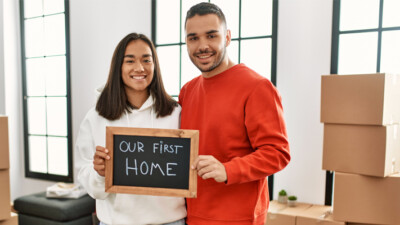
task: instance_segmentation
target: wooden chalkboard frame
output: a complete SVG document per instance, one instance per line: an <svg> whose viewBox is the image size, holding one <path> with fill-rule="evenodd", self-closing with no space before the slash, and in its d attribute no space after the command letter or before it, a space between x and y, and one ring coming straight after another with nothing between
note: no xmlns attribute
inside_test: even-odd
<svg viewBox="0 0 400 225"><path fill-rule="evenodd" d="M118 127L106 127L106 147L109 151L110 160L106 160L105 165L105 191L113 193L122 193L135 194L148 195L171 196L191 198L197 198L197 175L196 170L192 170L189 165L189 188L187 189L161 188L147 187L129 186L113 185L113 175L114 135L127 135L140 136L161 137L184 138L190 138L190 164L191 166L198 155L199 135L199 130L173 129L166 129L144 128Z"/></svg>

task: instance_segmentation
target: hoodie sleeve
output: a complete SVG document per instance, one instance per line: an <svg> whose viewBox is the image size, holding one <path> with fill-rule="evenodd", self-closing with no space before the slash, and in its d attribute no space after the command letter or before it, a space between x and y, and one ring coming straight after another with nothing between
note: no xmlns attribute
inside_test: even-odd
<svg viewBox="0 0 400 225"><path fill-rule="evenodd" d="M93 160L95 149L96 144L94 138L94 132L100 132L94 130L90 119L90 115L94 116L94 114L89 112L81 124L79 132L76 143L76 150L80 156L78 161L78 180L92 198L97 199L104 199L110 194L105 191L105 177L101 176L94 170L93 165Z"/></svg>

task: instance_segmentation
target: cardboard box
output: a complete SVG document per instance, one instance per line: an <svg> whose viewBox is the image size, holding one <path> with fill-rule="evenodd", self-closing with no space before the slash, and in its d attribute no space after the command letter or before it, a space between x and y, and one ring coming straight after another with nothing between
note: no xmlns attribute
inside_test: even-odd
<svg viewBox="0 0 400 225"><path fill-rule="evenodd" d="M9 167L9 148L8 129L8 118L9 117L0 115L0 169L8 169Z"/></svg>
<svg viewBox="0 0 400 225"><path fill-rule="evenodd" d="M9 170L7 169L2 169L4 170L0 170L0 220L10 219L11 208L10 203L10 189Z"/></svg>
<svg viewBox="0 0 400 225"><path fill-rule="evenodd" d="M0 220L0 225L18 225L18 214L15 213L11 213L10 218L5 220Z"/></svg>
<svg viewBox="0 0 400 225"><path fill-rule="evenodd" d="M294 207L290 207L285 204L278 203L277 201L271 201L269 207L266 221L265 225L296 225L296 217L302 213L305 210L310 207L311 207L311 204L301 203L296 203L298 204Z"/></svg>
<svg viewBox="0 0 400 225"><path fill-rule="evenodd" d="M322 76L321 85L321 122L326 123L354 124L375 125L386 125L400 123L400 74L381 74L347 75L326 75Z"/></svg>
<svg viewBox="0 0 400 225"><path fill-rule="evenodd" d="M400 224L400 173L393 175L384 178L336 172L335 174L334 191L333 214L334 220L358 223L377 224Z"/></svg>
<svg viewBox="0 0 400 225"><path fill-rule="evenodd" d="M318 205L312 205L311 207L305 210L302 214L297 217L296 221L296 225L346 225L346 222L335 221L333 220L332 211L332 207L330 206Z"/></svg>
<svg viewBox="0 0 400 225"><path fill-rule="evenodd" d="M379 126L369 125L356 125L334 124L324 124L323 158L322 169L326 170L367 175L374 176L383 177L400 172L400 125Z"/></svg>

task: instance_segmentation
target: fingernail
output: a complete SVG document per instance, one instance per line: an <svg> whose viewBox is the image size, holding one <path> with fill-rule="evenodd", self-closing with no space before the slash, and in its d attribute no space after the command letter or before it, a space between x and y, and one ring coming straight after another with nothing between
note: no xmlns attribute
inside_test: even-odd
<svg viewBox="0 0 400 225"><path fill-rule="evenodd" d="M108 149L105 149L105 152L108 153Z"/></svg>

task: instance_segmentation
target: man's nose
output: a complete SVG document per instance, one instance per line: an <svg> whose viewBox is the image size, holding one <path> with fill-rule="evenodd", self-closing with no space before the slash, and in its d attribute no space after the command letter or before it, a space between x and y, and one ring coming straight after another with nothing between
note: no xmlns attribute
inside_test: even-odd
<svg viewBox="0 0 400 225"><path fill-rule="evenodd" d="M201 40L200 38L199 44L200 42L199 46L199 50L201 51L205 51L209 49L209 43L207 39L202 38Z"/></svg>

